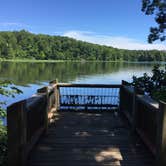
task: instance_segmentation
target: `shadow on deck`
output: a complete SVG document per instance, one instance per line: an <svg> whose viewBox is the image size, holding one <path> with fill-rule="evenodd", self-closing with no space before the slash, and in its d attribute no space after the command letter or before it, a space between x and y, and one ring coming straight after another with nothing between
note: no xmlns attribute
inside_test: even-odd
<svg viewBox="0 0 166 166"><path fill-rule="evenodd" d="M76 112L58 112L56 114L55 121L49 125L47 134L41 138L37 145L33 150L30 156L28 163L29 166L105 166L152 166L154 162L153 158L150 152L146 149L141 141L137 137L132 135L128 125L125 120L125 119L120 116L113 113L107 112L98 113Z"/></svg>
<svg viewBox="0 0 166 166"><path fill-rule="evenodd" d="M154 166L166 166L166 103L161 101L159 102L152 99L142 89L138 89L134 87L129 83L122 81L122 85L87 84L71 84L57 83L56 81L50 83L50 85L37 90L36 94L30 98L12 104L7 110L8 138L8 165L11 166L94 166ZM119 115L115 115L114 111L118 111ZM55 119L53 118L55 114Z"/></svg>

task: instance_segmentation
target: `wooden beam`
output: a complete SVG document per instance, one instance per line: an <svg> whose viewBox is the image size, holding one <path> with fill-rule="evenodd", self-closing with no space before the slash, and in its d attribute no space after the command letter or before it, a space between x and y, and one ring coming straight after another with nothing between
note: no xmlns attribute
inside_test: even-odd
<svg viewBox="0 0 166 166"><path fill-rule="evenodd" d="M37 90L37 94L40 98L40 96L44 97L44 98L46 102L46 106L44 114L45 112L45 114L44 118L45 116L44 121L44 131L47 132L48 126L48 119L49 105L49 92L48 87L44 87L42 88Z"/></svg>
<svg viewBox="0 0 166 166"><path fill-rule="evenodd" d="M80 106L85 107L83 106L92 107L118 107L118 105L116 104L85 104L87 103L83 104L78 104L80 103L76 104L71 104L73 103L69 104L71 103L67 104L63 103L59 105L64 106L74 106L72 107L76 106L74 107L80 107L78 106L82 107Z"/></svg>
<svg viewBox="0 0 166 166"><path fill-rule="evenodd" d="M52 80L48 83L51 84L57 84L58 83L58 79L54 79L56 80Z"/></svg>
<svg viewBox="0 0 166 166"><path fill-rule="evenodd" d="M157 155L156 166L166 166L166 103L161 101L160 100L159 107L159 111L157 125Z"/></svg>
<svg viewBox="0 0 166 166"><path fill-rule="evenodd" d="M8 136L8 166L25 166L26 162L26 156L27 158L26 149L26 114L25 107L26 101L24 100L13 104L7 108L7 112Z"/></svg>
<svg viewBox="0 0 166 166"><path fill-rule="evenodd" d="M109 85L105 84L77 84L63 83L58 83L57 86L60 87L71 87L86 88L119 88L122 86L119 84L110 84L112 85L108 84Z"/></svg>
<svg viewBox="0 0 166 166"><path fill-rule="evenodd" d="M58 84L59 84L58 81L55 87L54 87L55 101L55 110L58 111L59 110L60 100L59 102L60 98L60 94L59 89L60 91Z"/></svg>

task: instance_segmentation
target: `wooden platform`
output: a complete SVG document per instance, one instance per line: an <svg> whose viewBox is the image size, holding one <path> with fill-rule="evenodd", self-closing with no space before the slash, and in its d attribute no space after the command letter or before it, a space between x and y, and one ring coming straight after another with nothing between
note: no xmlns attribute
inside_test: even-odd
<svg viewBox="0 0 166 166"><path fill-rule="evenodd" d="M144 146L140 140L132 135L130 131L129 127L125 121L121 117L116 115L113 113L109 113L107 112L103 113L63 112L57 113L55 122L49 127L47 135L43 136L36 147L31 154L28 165L31 166L152 166L154 163L153 157L151 155Z"/></svg>

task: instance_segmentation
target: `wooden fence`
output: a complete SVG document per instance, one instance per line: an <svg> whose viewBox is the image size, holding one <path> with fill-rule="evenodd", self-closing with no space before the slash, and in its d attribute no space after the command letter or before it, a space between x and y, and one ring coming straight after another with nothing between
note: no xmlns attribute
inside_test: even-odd
<svg viewBox="0 0 166 166"><path fill-rule="evenodd" d="M120 111L126 116L130 123L134 132L135 130L137 133L152 153L156 158L156 165L162 166L166 166L166 112L166 103L162 102L163 101L158 102L149 97L149 96L145 95L143 91L135 88L131 85L125 81L122 81L122 84L120 92Z"/></svg>
<svg viewBox="0 0 166 166"><path fill-rule="evenodd" d="M34 145L36 144L41 135L47 131L47 129L50 119L51 119L52 111L55 111L55 104L56 96L55 98L56 88L56 84L51 84L47 87L43 87L45 88L38 89L37 93L30 98L18 102L11 105L7 108L7 116L8 138L8 165L11 166L22 166L26 165L27 158Z"/></svg>
<svg viewBox="0 0 166 166"><path fill-rule="evenodd" d="M77 110L83 108L83 110L87 110L90 108L95 108L103 110L115 108L117 109L119 106L119 95L120 85L105 85L99 84L101 85L87 84L61 84L56 81L50 81L50 85L37 90L37 93L30 98L18 102L11 105L7 108L7 116L8 138L8 166L25 166L29 154L33 147L41 136L43 134L47 131L48 126L55 111L60 110Z"/></svg>
<svg viewBox="0 0 166 166"><path fill-rule="evenodd" d="M8 166L25 166L28 157L30 152L42 134L46 133L47 129L52 117L54 112L58 110L102 110L109 110L121 108L118 110L125 115L129 121L131 125L131 129L137 133L147 146L156 158L156 166L166 166L166 161L165 157L166 153L166 103L162 102L157 102L145 95L143 91L136 89L127 82L122 80L122 85L84 84L67 84L57 83L57 81L51 81L49 86L38 89L36 94L29 98L25 100L20 101L9 106L7 110L8 141Z"/></svg>
<svg viewBox="0 0 166 166"><path fill-rule="evenodd" d="M58 84L59 94L60 98L59 103L59 110L69 110L67 111L75 110L79 111L80 110L89 111L93 111L97 110L97 111L101 110L105 110L110 111L108 110L118 109L119 105L119 92L121 85L113 85L93 84Z"/></svg>

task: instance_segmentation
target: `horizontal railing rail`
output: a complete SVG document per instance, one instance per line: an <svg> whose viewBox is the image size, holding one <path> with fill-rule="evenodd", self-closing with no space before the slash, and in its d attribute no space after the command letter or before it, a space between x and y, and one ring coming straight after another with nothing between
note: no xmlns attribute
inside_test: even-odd
<svg viewBox="0 0 166 166"><path fill-rule="evenodd" d="M42 134L46 133L48 125L50 118L49 116L53 110L56 111L52 108L55 108L55 84L51 84L47 87L44 87L40 89L38 89L36 94L29 98L25 100L20 101L9 106L8 105L7 112L7 116L8 138L8 165L11 166L26 166L27 164L27 159L32 149L39 139Z"/></svg>
<svg viewBox="0 0 166 166"><path fill-rule="evenodd" d="M162 166L166 165L165 157L166 153L166 103L162 102L157 102L148 96L141 90L135 88L129 83L125 81L122 81L122 85L89 84L71 84L57 83L57 81L50 81L50 85L37 90L37 93L30 98L20 101L9 106L7 110L8 143L8 166L26 166L26 162L30 152L42 134L46 133L49 124L56 111L71 110L89 110L87 111L96 110L118 110L126 116L132 127L132 131L136 132L144 142L156 158L156 165Z"/></svg>
<svg viewBox="0 0 166 166"><path fill-rule="evenodd" d="M66 84L58 83L57 86L59 90L59 110L85 110L83 111L90 110L98 110L96 111L103 110L107 110L118 109L119 105L119 92L121 85L115 85L95 84Z"/></svg>
<svg viewBox="0 0 166 166"><path fill-rule="evenodd" d="M136 113L135 122L135 126L136 130L140 136L149 148L154 155L156 155L156 151L157 145L156 147L157 131L157 118L159 111L159 106L158 104L154 105L155 101L153 100L148 96L141 95L137 95L136 97L135 108Z"/></svg>
<svg viewBox="0 0 166 166"><path fill-rule="evenodd" d="M120 92L120 111L126 116L130 123L132 127L132 130L137 132L137 133L152 153L156 158L156 165L161 165L162 166L166 165L166 163L164 155L166 155L166 150L165 152L166 146L166 103L162 102L158 102L154 100L150 97L146 95L143 91L135 88L131 85L128 83L124 81L122 81L122 86Z"/></svg>
<svg viewBox="0 0 166 166"><path fill-rule="evenodd" d="M58 87L78 87L82 88L80 87L85 88L119 88L122 86L119 84L78 84L72 83L74 84L66 83L58 83L58 85L57 83Z"/></svg>

